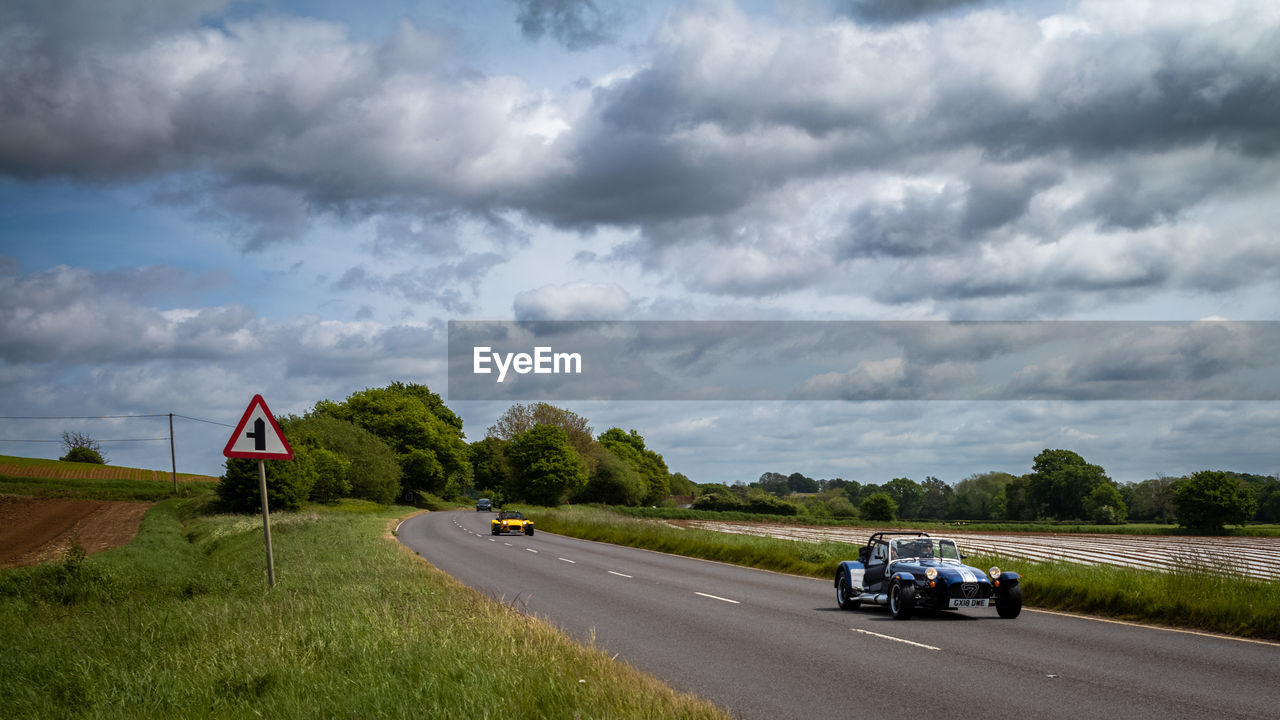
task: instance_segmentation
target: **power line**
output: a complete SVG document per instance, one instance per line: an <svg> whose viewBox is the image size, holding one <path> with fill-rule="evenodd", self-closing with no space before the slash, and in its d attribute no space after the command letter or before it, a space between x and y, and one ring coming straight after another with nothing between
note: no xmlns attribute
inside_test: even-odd
<svg viewBox="0 0 1280 720"><path fill-rule="evenodd" d="M146 438L124 439L96 440L94 442L102 443L125 442L143 442L168 440L168 437L160 438ZM63 443L63 440L14 439L0 439L0 442L23 443Z"/></svg>
<svg viewBox="0 0 1280 720"><path fill-rule="evenodd" d="M182 415L174 413L172 417L179 418L226 427L234 428L234 425L214 421Z"/></svg>
<svg viewBox="0 0 1280 720"><path fill-rule="evenodd" d="M161 414L116 415L94 416L0 416L0 419L100 419L138 418L159 417L167 417L169 413Z"/></svg>

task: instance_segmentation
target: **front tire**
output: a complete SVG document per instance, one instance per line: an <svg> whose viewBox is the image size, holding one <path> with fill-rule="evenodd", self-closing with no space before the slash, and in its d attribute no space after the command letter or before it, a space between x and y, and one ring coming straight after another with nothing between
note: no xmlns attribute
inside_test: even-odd
<svg viewBox="0 0 1280 720"><path fill-rule="evenodd" d="M533 536L534 534L534 529L530 527L526 527L524 530L524 534L527 536Z"/></svg>
<svg viewBox="0 0 1280 720"><path fill-rule="evenodd" d="M849 582L848 573L842 570L838 574L836 588L837 603L840 609L845 610L855 610L859 608L861 603L853 592Z"/></svg>
<svg viewBox="0 0 1280 720"><path fill-rule="evenodd" d="M913 584L909 585L895 579L892 584L889 591L889 608L893 618L897 620L911 619L914 609L916 594L916 589Z"/></svg>
<svg viewBox="0 0 1280 720"><path fill-rule="evenodd" d="M1013 619L1019 616L1022 606L1022 597L1021 586L1019 583L1003 589L997 599L996 607L999 617L1006 619Z"/></svg>

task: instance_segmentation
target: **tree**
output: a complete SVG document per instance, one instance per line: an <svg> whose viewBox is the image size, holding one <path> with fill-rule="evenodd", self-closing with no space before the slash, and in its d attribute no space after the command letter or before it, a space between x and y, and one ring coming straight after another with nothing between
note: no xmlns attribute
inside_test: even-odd
<svg viewBox="0 0 1280 720"><path fill-rule="evenodd" d="M1031 499L1029 491L1030 481L1029 474L1012 478L1005 486L992 500L992 512L993 518L1001 518L1007 520L1022 521L1033 520L1037 518L1037 511L1035 503Z"/></svg>
<svg viewBox="0 0 1280 720"><path fill-rule="evenodd" d="M486 436L508 441L540 424L558 427L564 431L570 445L588 464L589 471L595 455L592 451L592 447L596 442L592 435L592 429L587 419L569 410L543 402L539 402L528 405L517 403L502 414L493 425L488 428Z"/></svg>
<svg viewBox="0 0 1280 720"><path fill-rule="evenodd" d="M470 444L472 469L475 486L478 490L485 491L500 489L506 486L511 478L511 470L504 453L505 442L493 436L486 437Z"/></svg>
<svg viewBox="0 0 1280 720"><path fill-rule="evenodd" d="M309 449L316 475L315 481L310 492L310 500L321 503L334 504L341 498L349 496L351 492L351 485L348 479L352 465L351 461L339 454L323 448L318 447Z"/></svg>
<svg viewBox="0 0 1280 720"><path fill-rule="evenodd" d="M1011 474L1000 472L987 472L968 476L959 482L955 489L955 498L950 517L957 519L976 520L990 520L1002 518L1002 514L997 512L996 499L1014 478Z"/></svg>
<svg viewBox="0 0 1280 720"><path fill-rule="evenodd" d="M781 498L789 495L791 491L787 476L771 471L763 473L754 485L760 489Z"/></svg>
<svg viewBox="0 0 1280 720"><path fill-rule="evenodd" d="M1169 523L1176 519L1176 512L1173 502L1173 488L1176 478L1163 476L1144 480L1130 486L1131 502L1129 502L1129 519L1135 521Z"/></svg>
<svg viewBox="0 0 1280 720"><path fill-rule="evenodd" d="M396 454L402 473L400 498L413 503L419 490L442 496L456 495L468 489L472 483L469 448L464 438L461 419L444 404L438 395L422 385L396 382L384 388L371 388L353 394L341 403L322 401L316 404L312 414L330 416L349 421L375 434L389 445Z"/></svg>
<svg viewBox="0 0 1280 720"><path fill-rule="evenodd" d="M306 447L323 449L334 453L347 461L342 481L337 481L334 488L340 489L344 484L348 489L340 496L351 496L384 504L393 503L400 494L402 469L395 453L387 443L371 432L349 421L313 412L301 418L289 416L280 419L281 428L293 448ZM327 493L329 489L323 488L318 492Z"/></svg>
<svg viewBox="0 0 1280 720"><path fill-rule="evenodd" d="M512 478L505 492L506 498L526 501L538 505L555 506L581 491L587 483L588 477L582 459L569 444L566 434L559 427L548 425L537 425L512 439L506 446L506 454L512 469Z"/></svg>
<svg viewBox="0 0 1280 720"><path fill-rule="evenodd" d="M100 464L106 464L106 458L102 455L100 443L87 434L76 431L63 431L61 435L65 453L59 460L65 461Z"/></svg>
<svg viewBox="0 0 1280 720"><path fill-rule="evenodd" d="M897 504L887 492L877 492L863 500L860 507L861 516L866 519L880 521L891 521L897 518Z"/></svg>
<svg viewBox="0 0 1280 720"><path fill-rule="evenodd" d="M928 476L921 485L923 494L918 515L924 519L940 519L949 516L950 511L954 496L953 487L933 476Z"/></svg>
<svg viewBox="0 0 1280 720"><path fill-rule="evenodd" d="M817 493L820 489L817 481L798 472L796 472L787 477L787 482L790 492L795 493Z"/></svg>
<svg viewBox="0 0 1280 720"><path fill-rule="evenodd" d="M687 496L691 496L695 494L694 487L694 483L686 476L682 473L672 473L669 477L669 490L672 495Z"/></svg>
<svg viewBox="0 0 1280 720"><path fill-rule="evenodd" d="M635 430L625 431L615 427L604 432L598 438L600 445L627 462L648 485L648 490L642 501L647 504L656 504L666 498L670 493L669 478L670 472L662 456L646 447L644 438Z"/></svg>
<svg viewBox="0 0 1280 720"><path fill-rule="evenodd" d="M1256 501L1238 478L1227 472L1206 470L1198 472L1174 484L1173 499L1179 525L1188 528L1205 531L1221 532L1227 524L1242 525L1252 517L1256 508Z"/></svg>
<svg viewBox="0 0 1280 720"><path fill-rule="evenodd" d="M1076 519L1086 517L1084 501L1099 483L1112 483L1102 467L1086 462L1081 456L1071 451L1046 449L1036 456L1033 467L1033 473L1029 476L1028 497L1043 515L1058 519Z"/></svg>
<svg viewBox="0 0 1280 720"><path fill-rule="evenodd" d="M641 477L628 462L606 449L601 449L595 468L590 474L586 485L576 498L576 502L592 502L613 505L635 506L640 504L648 494L649 485L645 478Z"/></svg>
<svg viewBox="0 0 1280 720"><path fill-rule="evenodd" d="M306 502L317 479L314 451L304 446L294 449L294 460L266 460L265 464L268 506L272 510L298 510ZM257 460L237 458L226 458L224 473L219 480L216 491L223 508L231 512L253 512L261 509L261 495Z"/></svg>
<svg viewBox="0 0 1280 720"><path fill-rule="evenodd" d="M1105 525L1124 524L1127 514L1127 507L1122 498L1120 490L1113 482L1099 483L1084 500L1083 506L1086 513L1095 523Z"/></svg>
<svg viewBox="0 0 1280 720"><path fill-rule="evenodd" d="M920 485L908 478L897 478L890 481L883 486L883 491L889 494L893 499L898 509L898 516L905 518L917 518L924 492Z"/></svg>

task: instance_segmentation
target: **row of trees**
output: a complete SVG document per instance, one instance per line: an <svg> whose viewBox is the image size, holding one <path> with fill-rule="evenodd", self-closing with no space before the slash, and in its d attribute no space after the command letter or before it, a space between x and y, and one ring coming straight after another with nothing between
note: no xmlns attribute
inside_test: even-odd
<svg viewBox="0 0 1280 720"><path fill-rule="evenodd" d="M552 506L566 501L632 505L659 503L672 493L692 495L693 484L685 475L670 472L661 455L648 448L641 434L612 427L596 437L586 418L549 404L515 405L500 417L484 438L468 444L463 433L462 420L424 385L399 383L360 391L341 402L322 400L306 415L280 417L279 424L295 453L293 462L267 462L268 500L274 508L295 509L307 501L332 502L347 496L381 502L417 503L426 495L453 497L476 492L507 500ZM250 512L259 506L257 464L254 460L228 459L218 492L226 508Z"/></svg>
<svg viewBox="0 0 1280 720"><path fill-rule="evenodd" d="M486 437L471 444L475 490L503 500L516 500L549 506L568 501L628 505L657 504L672 494L693 494L693 483L680 473L671 473L662 456L646 446L645 438L635 431L613 427L594 437L587 419L573 412L544 402L528 405L518 404L507 410L487 432Z"/></svg>
<svg viewBox="0 0 1280 720"><path fill-rule="evenodd" d="M1098 466L1069 450L1045 450L1034 458L1032 473L1018 476L998 471L971 475L953 486L931 476L920 482L898 477L881 485L844 480L840 478L815 480L800 474L764 473L757 481L731 489L723 486L707 486L694 507L726 508L725 493L734 494L740 502L735 509L747 511L747 497L762 493L790 505L774 513L841 517L861 517L872 520L907 519L996 521L1083 520L1107 525L1128 522L1178 522L1189 527L1212 528L1251 521L1280 523L1280 478L1209 470L1184 477L1163 476L1136 483L1117 484Z"/></svg>

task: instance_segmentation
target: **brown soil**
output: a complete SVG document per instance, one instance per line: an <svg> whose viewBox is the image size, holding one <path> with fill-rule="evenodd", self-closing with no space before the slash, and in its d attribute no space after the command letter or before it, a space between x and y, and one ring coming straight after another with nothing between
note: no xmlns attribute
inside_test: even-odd
<svg viewBox="0 0 1280 720"><path fill-rule="evenodd" d="M126 544L137 535L141 519L152 503L112 501L45 499L0 494L0 568L37 564L57 559L76 540L89 554Z"/></svg>

